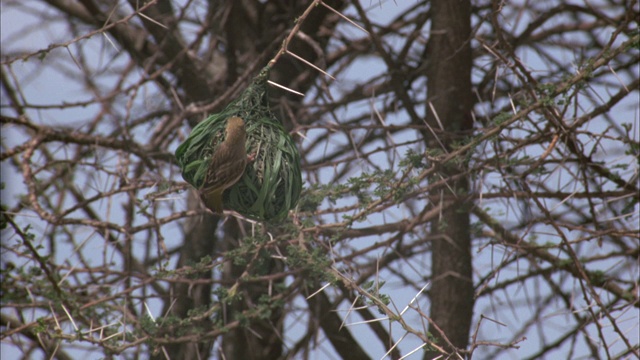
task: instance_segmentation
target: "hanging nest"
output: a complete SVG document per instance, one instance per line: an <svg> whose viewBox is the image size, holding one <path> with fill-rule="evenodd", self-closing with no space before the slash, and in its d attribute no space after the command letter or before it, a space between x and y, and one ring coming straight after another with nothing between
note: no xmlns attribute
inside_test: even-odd
<svg viewBox="0 0 640 360"><path fill-rule="evenodd" d="M256 155L254 161L248 163L242 177L236 184L224 191L223 198L224 207L232 209L249 218L262 221L282 220L297 203L301 190L300 156L294 141L284 129L281 123L269 109L267 93L267 82L270 67L265 67L242 94L219 113L212 115L194 127L190 135L176 150L177 161L181 168L183 178L198 190L204 183L211 156L224 140L227 119L235 115L244 120L247 137L245 145L247 153Z"/></svg>

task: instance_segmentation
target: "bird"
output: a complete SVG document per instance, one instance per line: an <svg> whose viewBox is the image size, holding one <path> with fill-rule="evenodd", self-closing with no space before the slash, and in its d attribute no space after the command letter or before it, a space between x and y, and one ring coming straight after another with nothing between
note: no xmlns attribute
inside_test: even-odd
<svg viewBox="0 0 640 360"><path fill-rule="evenodd" d="M216 214L221 214L223 210L223 194L225 190L231 187L238 182L244 173L248 160L245 146L246 136L246 131L244 121L240 117L235 116L228 118L225 130L225 139L214 152L211 157L206 176L203 184L199 191L200 196L206 207Z"/></svg>

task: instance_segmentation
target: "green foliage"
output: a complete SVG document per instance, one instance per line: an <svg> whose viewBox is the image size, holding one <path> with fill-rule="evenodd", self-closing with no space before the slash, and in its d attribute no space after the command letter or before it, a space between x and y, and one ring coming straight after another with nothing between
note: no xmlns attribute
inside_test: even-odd
<svg viewBox="0 0 640 360"><path fill-rule="evenodd" d="M418 153L412 149L408 149L405 153L405 157L399 163L401 167L406 167L411 166L419 169L428 167L424 160L424 154Z"/></svg>
<svg viewBox="0 0 640 360"><path fill-rule="evenodd" d="M390 303L390 296L386 294L380 292L380 289L385 285L385 281L379 282L377 283L373 281L367 281L361 285L362 289L374 297L379 301L388 306ZM381 314L385 315L386 313L378 304L371 299L367 298L364 298L364 304L372 306L378 306L378 310Z"/></svg>
<svg viewBox="0 0 640 360"><path fill-rule="evenodd" d="M364 173L359 177L353 177L348 180L349 192L357 198L359 202L360 208L367 206L373 200L368 190L371 182L371 177L368 173Z"/></svg>
<svg viewBox="0 0 640 360"><path fill-rule="evenodd" d="M212 259L210 255L205 255L207 256L202 257L199 262L195 264L194 269L195 272L205 272L210 271L209 265L210 266L212 262Z"/></svg>
<svg viewBox="0 0 640 360"><path fill-rule="evenodd" d="M267 294L264 294L259 297L257 306L254 309L256 318L263 320L269 319L273 314L274 310L280 309L284 306L285 302L281 299L275 299Z"/></svg>
<svg viewBox="0 0 640 360"><path fill-rule="evenodd" d="M317 184L313 184L310 188L303 189L302 195L298 204L298 210L301 212L312 212L316 211L326 196L328 187Z"/></svg>
<svg viewBox="0 0 640 360"><path fill-rule="evenodd" d="M172 315L168 315L164 316L160 319L154 319L147 314L141 314L138 331L138 336L141 333L149 335L156 338L167 337L179 337L192 334L197 334L201 333L205 330L198 319L202 317L208 310L204 307L199 307L191 309L187 312L187 317L183 318ZM154 341L150 340L148 345L155 346Z"/></svg>
<svg viewBox="0 0 640 360"><path fill-rule="evenodd" d="M285 303L282 299L275 299L267 294L263 294L258 299L256 305L243 312L238 312L234 314L235 319L239 321L241 327L250 327L255 320L267 320L271 318L276 310L281 310Z"/></svg>
<svg viewBox="0 0 640 360"><path fill-rule="evenodd" d="M589 273L591 283L596 286L603 286L606 280L606 273L600 270L596 270Z"/></svg>
<svg viewBox="0 0 640 360"><path fill-rule="evenodd" d="M207 256L202 257L199 262L187 261L187 265L184 269L180 274L182 277L194 279L199 278L201 274L206 273L211 271L211 265L213 261L210 255L205 255Z"/></svg>
<svg viewBox="0 0 640 360"><path fill-rule="evenodd" d="M396 177L396 172L390 169L385 170L378 170L372 173L363 173L358 177L349 178L349 190L350 194L355 195L358 199L360 208L364 208L370 204L373 200L383 198L391 194L395 201L400 201L404 195L414 187L415 183L410 177L408 181L399 183Z"/></svg>
<svg viewBox="0 0 640 360"><path fill-rule="evenodd" d="M426 334L429 341L429 344L424 348L426 352L427 351L439 351L435 347L431 345L432 343L438 345L438 338L431 333L432 332L427 332Z"/></svg>
<svg viewBox="0 0 640 360"><path fill-rule="evenodd" d="M219 303L229 305L236 301L239 301L242 297L242 292L236 292L232 294L227 287L221 286L215 288L212 292L215 297Z"/></svg>
<svg viewBox="0 0 640 360"><path fill-rule="evenodd" d="M299 205L299 211L312 212L316 210L326 198L330 203L335 204L337 200L344 196L345 192L348 192L349 186L345 184L313 184L310 188L306 189L301 198Z"/></svg>
<svg viewBox="0 0 640 360"><path fill-rule="evenodd" d="M140 318L140 319L139 323L142 330L146 333L153 336L157 334L158 328L158 327L154 319L152 318L147 314L143 314Z"/></svg>
<svg viewBox="0 0 640 360"><path fill-rule="evenodd" d="M422 161L425 155L416 152L412 150L408 150L405 158L400 161L400 169L395 169L376 170L372 172L363 172L357 176L347 179L345 183L335 184L314 184L305 190L301 199L298 209L302 212L312 212L318 209L325 199L334 204L340 199L353 196L357 199L357 209L366 210L374 201L386 200L390 195L394 202L400 202L414 189L420 180L409 171L408 167L424 167L428 166ZM348 214L342 214L342 218L347 222L364 221L365 217L354 218ZM301 220L304 226L315 226L314 219L302 217ZM399 175L403 176L401 182L398 178ZM442 152L434 151L441 154Z"/></svg>
<svg viewBox="0 0 640 360"><path fill-rule="evenodd" d="M637 51L640 47L640 28L636 27L630 33L630 35L634 35L630 38L632 40L625 49L627 51Z"/></svg>
<svg viewBox="0 0 640 360"><path fill-rule="evenodd" d="M265 235L257 235L253 237L249 236L242 238L239 242L239 246L227 252L224 258L231 260L235 266L243 266L247 264L249 259L252 257L259 248L258 245L259 244L269 241L269 238ZM269 256L268 254L264 255L268 258Z"/></svg>
<svg viewBox="0 0 640 360"><path fill-rule="evenodd" d="M310 251L309 250L299 246L290 245L286 249L287 256L286 263L289 268L293 270L302 270L308 280L314 282L335 282L336 280L327 270L331 265L331 261L324 251L318 248L315 248Z"/></svg>
<svg viewBox="0 0 640 360"><path fill-rule="evenodd" d="M34 334L38 334L42 333L46 331L48 327L46 323L46 318L42 317L40 317L36 319L37 324L33 329Z"/></svg>
<svg viewBox="0 0 640 360"><path fill-rule="evenodd" d="M446 154L445 153L444 150L438 147L439 148L431 148L427 149L426 153L426 157L429 158L437 158L442 156Z"/></svg>
<svg viewBox="0 0 640 360"><path fill-rule="evenodd" d="M572 266L574 263L573 259L567 258L569 259L564 259L560 260L557 264L557 267L562 268L564 268Z"/></svg>
<svg viewBox="0 0 640 360"><path fill-rule="evenodd" d="M543 105L547 106L551 106L555 105L554 98L557 87L556 83L541 83L537 85L537 89L540 96L540 99Z"/></svg>
<svg viewBox="0 0 640 360"><path fill-rule="evenodd" d="M629 150L626 151L625 154L630 155L632 155L638 158L638 162L640 162L640 143L629 143Z"/></svg>
<svg viewBox="0 0 640 360"><path fill-rule="evenodd" d="M495 125L499 125L505 122L510 119L513 115L513 113L509 112L501 112L492 119L492 121Z"/></svg>

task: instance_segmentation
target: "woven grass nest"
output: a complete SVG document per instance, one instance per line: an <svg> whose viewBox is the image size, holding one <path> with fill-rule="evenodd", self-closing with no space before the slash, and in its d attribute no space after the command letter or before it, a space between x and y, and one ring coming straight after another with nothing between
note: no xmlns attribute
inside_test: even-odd
<svg viewBox="0 0 640 360"><path fill-rule="evenodd" d="M189 136L176 150L177 160L182 170L182 177L198 190L203 185L211 156L224 139L227 119L236 115L244 120L247 136L245 146L247 154L254 153L256 158L247 165L243 177L223 194L224 207L234 210L248 218L260 221L276 221L284 219L290 210L296 205L300 195L302 185L299 152L292 138L284 129L281 123L268 108L267 83L269 66L261 71L248 88L222 111L209 117L195 126Z"/></svg>

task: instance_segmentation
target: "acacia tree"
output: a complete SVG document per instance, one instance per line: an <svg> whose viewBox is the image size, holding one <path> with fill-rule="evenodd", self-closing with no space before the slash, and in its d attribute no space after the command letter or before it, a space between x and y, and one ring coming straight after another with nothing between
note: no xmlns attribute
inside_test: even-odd
<svg viewBox="0 0 640 360"><path fill-rule="evenodd" d="M31 357L77 358L79 350L106 357L177 359L279 359L317 357L360 359L406 356L456 358L632 358L638 356L638 154L638 5L636 1L563 2L435 1L402 3L322 1L182 1L114 2L97 0L6 1L2 2L2 22L12 26L2 33L2 179L2 328L3 352ZM271 59L271 81L304 94L299 96L275 86L270 89L271 108L299 143L305 188L298 206L280 223L255 222L233 215L215 216L204 208L180 175L173 153L195 124L231 102Z"/></svg>

